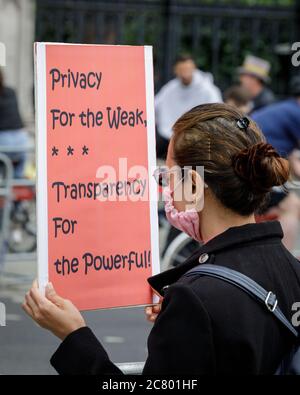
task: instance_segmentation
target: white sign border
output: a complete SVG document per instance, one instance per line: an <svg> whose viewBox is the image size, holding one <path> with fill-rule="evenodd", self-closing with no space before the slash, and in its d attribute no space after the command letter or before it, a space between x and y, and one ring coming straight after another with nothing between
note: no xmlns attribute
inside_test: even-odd
<svg viewBox="0 0 300 395"><path fill-rule="evenodd" d="M46 75L46 45L43 43L35 43L35 49L34 53L35 57L35 86L36 120L37 130L36 137L37 189L37 248L38 272L38 278L39 288L43 294L45 291L45 287L48 282L49 275L48 270L48 195L47 172L47 130Z"/></svg>
<svg viewBox="0 0 300 395"><path fill-rule="evenodd" d="M148 173L150 216L151 242L151 255L152 259L151 263L152 267L152 275L158 274L160 271L159 244L158 225L157 185L152 173L151 172L156 168L156 147L155 124L154 101L153 57L152 54L152 46L144 46L145 64L146 97L147 128L148 158ZM158 296L153 293L153 303L158 303Z"/></svg>

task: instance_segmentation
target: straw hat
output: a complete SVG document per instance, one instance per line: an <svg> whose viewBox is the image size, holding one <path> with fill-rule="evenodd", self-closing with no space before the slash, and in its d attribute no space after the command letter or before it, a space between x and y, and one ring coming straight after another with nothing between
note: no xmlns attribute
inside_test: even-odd
<svg viewBox="0 0 300 395"><path fill-rule="evenodd" d="M239 75L244 74L251 75L266 83L270 82L270 78L269 74L271 66L270 62L267 61L261 58L256 57L252 55L247 55L242 66L238 68L238 73Z"/></svg>

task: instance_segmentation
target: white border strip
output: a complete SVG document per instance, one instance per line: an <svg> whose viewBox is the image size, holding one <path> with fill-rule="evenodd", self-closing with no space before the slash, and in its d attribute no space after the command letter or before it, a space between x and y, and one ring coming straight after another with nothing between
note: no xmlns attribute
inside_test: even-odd
<svg viewBox="0 0 300 395"><path fill-rule="evenodd" d="M144 46L145 66L146 94L147 129L148 155L148 166L149 188L150 219L151 229L151 240L152 274L154 275L160 272L159 249L158 220L157 193L157 185L152 173L156 166L156 150L155 127L154 100L153 70L152 46ZM158 297L155 293L153 296L153 303L158 303Z"/></svg>
<svg viewBox="0 0 300 395"><path fill-rule="evenodd" d="M38 276L39 288L43 294L48 280L48 196L47 173L47 117L46 98L47 94L46 77L46 45L43 43L35 43L35 81L36 123L37 127L36 138L37 190L37 250Z"/></svg>

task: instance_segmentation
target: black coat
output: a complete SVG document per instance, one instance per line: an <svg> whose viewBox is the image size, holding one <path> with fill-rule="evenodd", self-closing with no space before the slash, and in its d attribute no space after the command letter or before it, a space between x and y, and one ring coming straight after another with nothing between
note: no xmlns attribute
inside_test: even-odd
<svg viewBox="0 0 300 395"><path fill-rule="evenodd" d="M281 241L283 235L278 221L255 224L249 224L228 229L205 244L183 264L175 268L149 278L150 285L164 297L161 310L148 338L148 355L143 374L181 373L204 374L273 374L282 358L289 350L294 340L290 333L268 310L243 291L221 280L209 277L180 277L188 270L202 262L225 266L241 272L250 277L266 289L274 292L277 296L280 308L290 320L293 315L292 304L300 300L300 263L286 250ZM119 369L112 363L104 349L89 328L82 328L68 335L51 359L52 364L60 374L92 374L121 373Z"/></svg>

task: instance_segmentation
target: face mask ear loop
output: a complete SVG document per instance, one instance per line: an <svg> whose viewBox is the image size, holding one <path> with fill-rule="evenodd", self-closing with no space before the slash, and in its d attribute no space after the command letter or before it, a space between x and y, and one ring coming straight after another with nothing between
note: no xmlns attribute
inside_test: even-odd
<svg viewBox="0 0 300 395"><path fill-rule="evenodd" d="M183 176L176 184L174 188L172 189L171 193L175 193L174 192L178 186L182 181L184 178Z"/></svg>

